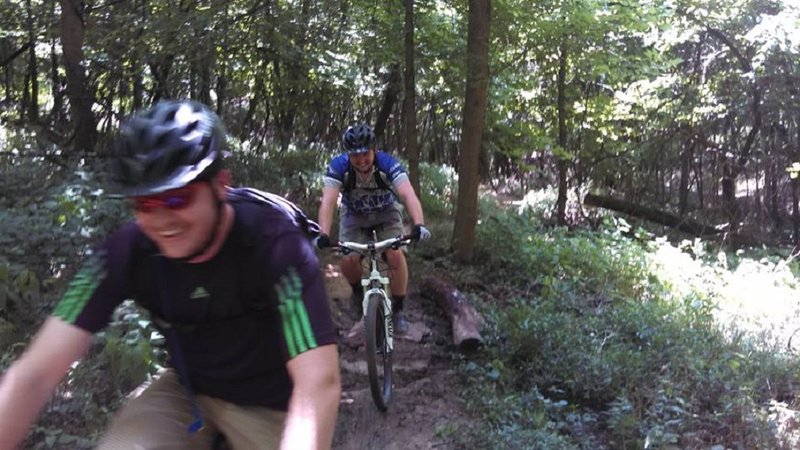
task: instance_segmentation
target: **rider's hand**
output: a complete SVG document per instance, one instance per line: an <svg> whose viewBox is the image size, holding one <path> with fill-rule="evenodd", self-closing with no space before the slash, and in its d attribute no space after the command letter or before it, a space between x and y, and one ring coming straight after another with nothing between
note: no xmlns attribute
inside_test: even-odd
<svg viewBox="0 0 800 450"><path fill-rule="evenodd" d="M422 241L430 239L432 235L430 231L422 224L418 224L413 227L412 235L413 239L418 240L422 240Z"/></svg>
<svg viewBox="0 0 800 450"><path fill-rule="evenodd" d="M314 238L313 243L318 249L322 249L327 248L332 246L331 240L327 234L322 233L318 235L318 236Z"/></svg>

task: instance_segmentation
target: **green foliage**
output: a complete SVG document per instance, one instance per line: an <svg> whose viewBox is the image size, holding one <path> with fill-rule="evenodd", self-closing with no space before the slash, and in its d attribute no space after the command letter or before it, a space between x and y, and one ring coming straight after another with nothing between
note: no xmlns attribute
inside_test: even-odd
<svg viewBox="0 0 800 450"><path fill-rule="evenodd" d="M244 143L236 146L233 152L234 157L230 164L234 185L248 186L282 195L304 207L311 216L315 216L318 203L316 199L321 195L322 179L327 162L332 154L320 147L297 148L291 147L285 150L270 146L260 150L252 148L250 143Z"/></svg>
<svg viewBox="0 0 800 450"><path fill-rule="evenodd" d="M6 188L0 196L0 222L4 223L0 231L0 244L5 250L0 258L0 314L27 321L36 320L37 316L52 307L69 271L67 264L83 253L85 246L117 226L128 216L127 207L121 201L108 199L102 187L91 174L93 169L80 161L68 161L76 166L73 171L38 158L10 158L0 159L0 176L6 183ZM25 139L19 137L18 145L24 145Z"/></svg>
<svg viewBox="0 0 800 450"><path fill-rule="evenodd" d="M43 158L0 155L0 176L4 181L4 188L0 196L0 244L5 250L0 258L0 349L0 370L4 370L23 350L35 327L50 313L89 246L129 217L127 203L107 198L107 188L102 182L102 170L78 160L63 159L56 163ZM55 394L32 431L27 448L55 448L90 449L110 414L131 389L143 381L156 368L161 354L153 348L138 318L133 320L132 311L122 308L128 319L123 316L109 326L102 344L94 347L90 355L73 368ZM18 133L5 136L15 145L25 148L33 137Z"/></svg>
<svg viewBox="0 0 800 450"><path fill-rule="evenodd" d="M800 362L772 343L775 336L759 332L731 312L742 305L728 306L737 277L764 290L759 280L769 274L765 285L780 286L794 294L783 301L796 297L796 285L775 269L788 264L753 261L738 255L736 273L730 272L726 259L719 255L709 259L698 241L679 248L659 239L645 245L622 236L630 231L611 226L597 233L541 227L533 215L496 212L481 224L479 241L484 281L505 293L504 300L490 293L482 309L487 319L487 349L482 355L462 364L470 408L488 424L468 439L484 436L485 442L508 442L535 432L557 438L576 449L703 448L718 442L732 448L780 448L769 417L772 401L794 391ZM769 328L776 323L759 323Z"/></svg>
<svg viewBox="0 0 800 450"><path fill-rule="evenodd" d="M647 296L640 274L646 262L643 253L638 245L615 233L593 234L582 231L574 232L559 228L546 230L540 226L537 217L527 209L518 214L495 214L482 221L477 230L479 258L498 270L490 272L486 275L537 287L541 296L548 299L558 299L564 303L578 307L585 303L584 296L594 296L596 302L612 301L619 298L641 298Z"/></svg>
<svg viewBox="0 0 800 450"><path fill-rule="evenodd" d="M126 301L116 309L109 326L106 331L100 334L103 347L97 359L98 363L106 367L105 376L109 377L111 384L119 394L125 395L144 381L158 370L164 362L165 353L161 346L165 341L152 325L148 313L138 307L131 301Z"/></svg>
<svg viewBox="0 0 800 450"><path fill-rule="evenodd" d="M422 163L419 165L421 185L421 191L419 195L426 218L439 218L452 217L455 208L458 185L457 175L454 169L447 166Z"/></svg>

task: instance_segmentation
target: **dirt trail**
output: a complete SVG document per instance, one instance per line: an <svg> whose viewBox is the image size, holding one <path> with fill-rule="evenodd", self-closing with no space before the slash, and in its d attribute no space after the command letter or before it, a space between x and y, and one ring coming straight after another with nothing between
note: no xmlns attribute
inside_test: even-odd
<svg viewBox="0 0 800 450"><path fill-rule="evenodd" d="M468 426L470 420L464 409L458 390L457 376L451 366L451 358L455 348L452 344L450 326L442 311L430 300L420 296L412 278L405 308L406 317L412 323L427 326L432 332L419 343L399 339L395 340L394 363L395 384L392 402L387 412L381 413L373 403L368 385L363 346L355 350L344 343L344 337L355 322L350 315L349 305L350 287L336 269L335 260L324 261L328 292L334 306L333 313L342 337L339 344L343 393L334 440L334 449L458 449L452 441L452 434L456 429Z"/></svg>

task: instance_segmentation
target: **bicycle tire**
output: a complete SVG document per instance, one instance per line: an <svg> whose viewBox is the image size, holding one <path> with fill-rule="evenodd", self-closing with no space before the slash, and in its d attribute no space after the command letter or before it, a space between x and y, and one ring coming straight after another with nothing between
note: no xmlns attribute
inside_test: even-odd
<svg viewBox="0 0 800 450"><path fill-rule="evenodd" d="M380 411L386 411L392 398L393 383L392 370L392 355L385 338L385 329L384 302L382 297L377 294L371 294L368 300L367 312L365 320L366 358L370 388L374 402Z"/></svg>

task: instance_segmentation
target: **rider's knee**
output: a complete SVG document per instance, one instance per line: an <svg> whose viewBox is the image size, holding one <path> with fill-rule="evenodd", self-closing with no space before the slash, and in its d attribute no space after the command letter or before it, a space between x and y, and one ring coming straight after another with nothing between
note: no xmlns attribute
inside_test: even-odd
<svg viewBox="0 0 800 450"><path fill-rule="evenodd" d="M350 268L356 268L360 269L361 264L360 259L361 261L360 255L356 254L352 254L342 258L340 261L340 265L343 269Z"/></svg>
<svg viewBox="0 0 800 450"><path fill-rule="evenodd" d="M387 250L385 253L386 258L388 263L394 266L405 263L405 256L402 250Z"/></svg>

